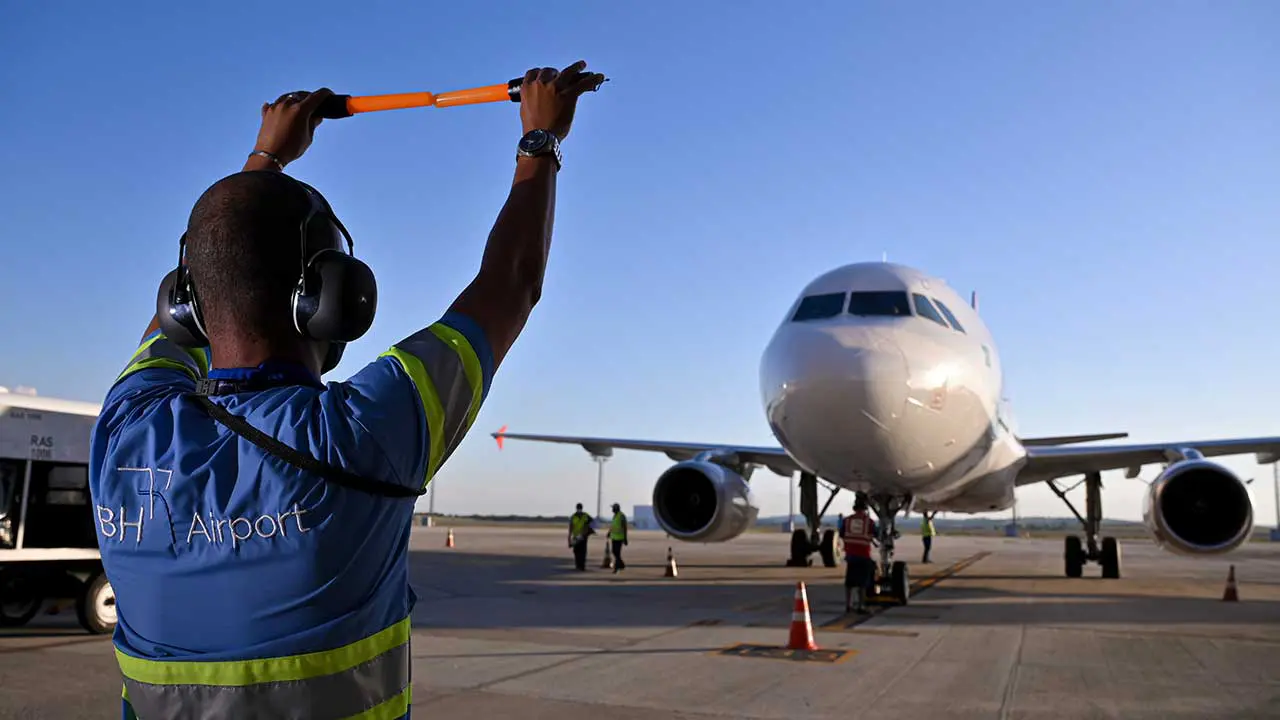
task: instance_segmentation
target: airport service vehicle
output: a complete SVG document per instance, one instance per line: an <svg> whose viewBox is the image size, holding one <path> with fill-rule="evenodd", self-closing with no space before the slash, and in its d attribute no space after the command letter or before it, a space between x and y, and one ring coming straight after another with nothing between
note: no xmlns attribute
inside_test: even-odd
<svg viewBox="0 0 1280 720"><path fill-rule="evenodd" d="M88 484L89 447L92 428L101 408L97 405L9 392L0 390L0 628L26 625L41 609L47 599L74 599L80 625L93 633L111 633L116 623L115 596L102 569Z"/></svg>
<svg viewBox="0 0 1280 720"><path fill-rule="evenodd" d="M1083 527L1083 534L1065 538L1065 575L1080 578L1087 562L1099 563L1103 578L1121 577L1121 551L1115 537L1102 537L1101 472L1121 469L1132 479L1149 463L1163 466L1145 496L1144 519L1156 542L1169 550L1193 555L1225 553L1245 543L1252 531L1255 511L1246 482L1206 457L1254 453L1261 464L1280 460L1280 437L1083 446L1078 444L1127 437L1127 433L1028 438L1017 435L1004 397L1002 368L994 340L978 313L976 293L967 302L940 279L901 264L868 262L845 265L814 278L795 300L763 352L759 383L765 415L780 447L727 446L722 444L509 433L505 428L492 436L502 439L579 444L595 457L609 457L614 448L664 453L676 463L660 475L653 490L654 517L667 533L678 540L704 543L729 541L744 532L757 517L748 481L757 466L789 478L799 473L800 509L808 529L794 531L788 565L808 566L812 552L819 552L825 566L836 566L836 531L821 532L820 520L840 488L865 493L878 520L878 580L900 604L909 601L907 563L893 560L896 515L913 511L973 513L1010 509L1018 486L1044 482L1066 503ZM1081 515L1066 494L1080 484L1085 486L1085 513ZM819 479L829 484L831 495L820 510L818 504ZM1081 483L1064 490L1059 480L1083 475Z"/></svg>

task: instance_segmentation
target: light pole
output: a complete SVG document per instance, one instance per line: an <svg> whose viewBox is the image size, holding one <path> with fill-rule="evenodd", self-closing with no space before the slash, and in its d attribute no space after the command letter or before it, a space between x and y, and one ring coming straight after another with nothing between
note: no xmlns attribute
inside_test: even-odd
<svg viewBox="0 0 1280 720"><path fill-rule="evenodd" d="M428 527L433 527L435 522L435 491L438 484L438 478L433 478L429 486L428 519Z"/></svg>
<svg viewBox="0 0 1280 720"><path fill-rule="evenodd" d="M1276 526L1270 533L1270 539L1274 542L1280 542L1280 462L1272 463L1273 467L1273 487L1275 495L1275 504Z"/></svg>
<svg viewBox="0 0 1280 720"><path fill-rule="evenodd" d="M795 528L794 522L795 508L795 487L796 483L794 474L789 478L793 481L788 483L789 493L789 511L785 527L788 534L793 533Z"/></svg>
<svg viewBox="0 0 1280 720"><path fill-rule="evenodd" d="M597 480L597 503L596 520L603 523L603 489L604 463L608 460L608 456L593 454L592 456L598 467Z"/></svg>

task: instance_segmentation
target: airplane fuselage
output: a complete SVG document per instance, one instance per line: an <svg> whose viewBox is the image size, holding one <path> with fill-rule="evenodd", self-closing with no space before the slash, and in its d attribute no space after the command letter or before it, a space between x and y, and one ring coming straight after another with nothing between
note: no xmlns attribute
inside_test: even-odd
<svg viewBox="0 0 1280 720"><path fill-rule="evenodd" d="M994 340L975 308L941 280L908 267L887 263L856 263L827 272L805 286L762 354L760 388L766 417L779 443L804 469L843 488L915 497L917 508L974 512L1007 508L1013 504L1014 478L1025 454L1010 425L1002 400L1003 378Z"/></svg>

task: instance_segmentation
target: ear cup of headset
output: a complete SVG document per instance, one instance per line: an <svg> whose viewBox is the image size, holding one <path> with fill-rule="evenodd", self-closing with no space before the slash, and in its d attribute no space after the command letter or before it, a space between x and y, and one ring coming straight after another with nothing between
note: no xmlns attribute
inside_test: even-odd
<svg viewBox="0 0 1280 720"><path fill-rule="evenodd" d="M368 331L372 324L376 311L377 297L376 282L372 270L360 260L337 249L325 249L316 253L308 264L305 294L301 284L294 295L295 327L307 337L338 343L346 343L356 340Z"/></svg>
<svg viewBox="0 0 1280 720"><path fill-rule="evenodd" d="M182 270L174 269L163 278L157 294L156 313L160 329L166 337L180 346L191 347L203 347L208 345L208 339L201 328L193 292L189 285L181 290L177 287L180 275L186 275Z"/></svg>

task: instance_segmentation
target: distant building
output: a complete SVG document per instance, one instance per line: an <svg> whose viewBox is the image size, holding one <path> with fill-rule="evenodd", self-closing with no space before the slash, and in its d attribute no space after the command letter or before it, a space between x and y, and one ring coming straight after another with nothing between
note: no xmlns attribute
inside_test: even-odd
<svg viewBox="0 0 1280 720"><path fill-rule="evenodd" d="M632 515L629 519L632 525L636 529L642 529L649 530L660 529L655 516L652 505L638 505L633 507L633 511Z"/></svg>

